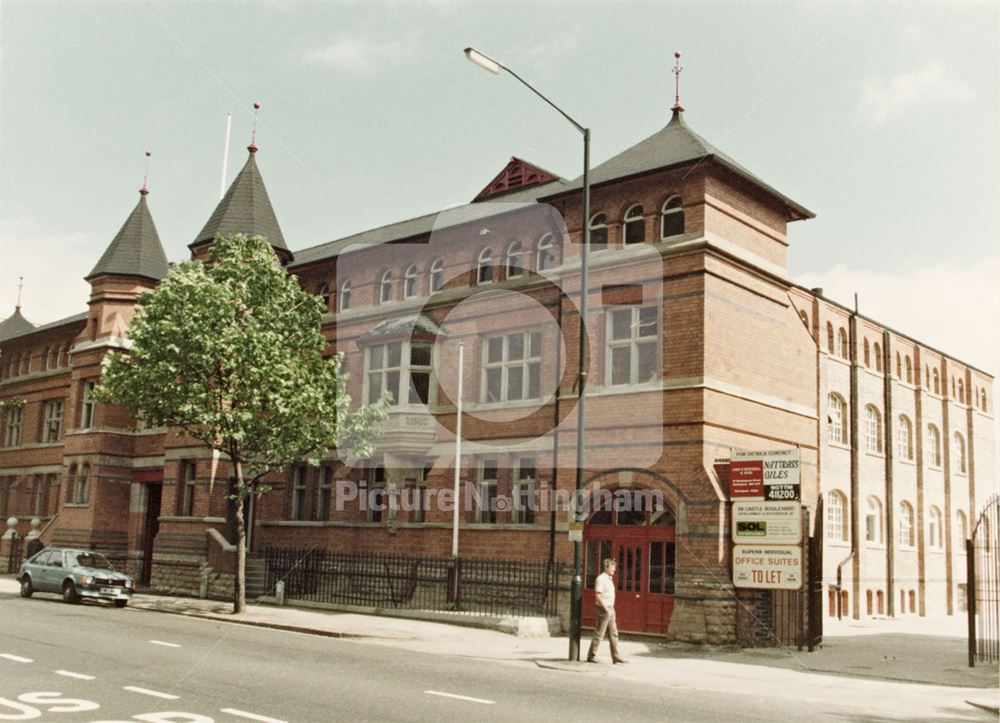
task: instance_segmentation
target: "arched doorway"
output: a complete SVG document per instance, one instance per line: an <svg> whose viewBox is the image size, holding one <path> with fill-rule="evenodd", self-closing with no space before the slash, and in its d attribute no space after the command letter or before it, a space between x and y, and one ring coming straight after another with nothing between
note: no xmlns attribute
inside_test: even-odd
<svg viewBox="0 0 1000 723"><path fill-rule="evenodd" d="M611 558L617 562L616 587L616 610L618 626L620 630L666 635L674 604L674 591L676 518L673 511L648 490L636 489L618 489L598 501L584 528L584 582L582 619L584 626L595 625L594 581L601 571L603 558Z"/></svg>

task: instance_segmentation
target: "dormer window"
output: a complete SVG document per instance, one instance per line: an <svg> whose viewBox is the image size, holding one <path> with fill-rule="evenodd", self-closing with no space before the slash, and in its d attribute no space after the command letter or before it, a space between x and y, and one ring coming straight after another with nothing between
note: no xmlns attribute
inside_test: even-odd
<svg viewBox="0 0 1000 723"><path fill-rule="evenodd" d="M643 216L643 207L637 204L630 207L626 212L624 218L624 245L643 243L645 240L645 222Z"/></svg>
<svg viewBox="0 0 1000 723"><path fill-rule="evenodd" d="M494 279L493 258L491 249L487 247L480 252L477 263L477 283L481 285L491 283Z"/></svg>
<svg viewBox="0 0 1000 723"><path fill-rule="evenodd" d="M667 199L661 210L661 239L665 239L671 236L678 235L684 233L684 215L682 205L682 198L678 195L674 195Z"/></svg>

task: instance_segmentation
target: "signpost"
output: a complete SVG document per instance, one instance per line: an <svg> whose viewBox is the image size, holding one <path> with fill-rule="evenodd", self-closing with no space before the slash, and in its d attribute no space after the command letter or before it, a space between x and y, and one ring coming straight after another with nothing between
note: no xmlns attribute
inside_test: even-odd
<svg viewBox="0 0 1000 723"><path fill-rule="evenodd" d="M737 588L800 590L802 585L802 522L799 449L733 450L730 463L730 496L732 503L733 583Z"/></svg>

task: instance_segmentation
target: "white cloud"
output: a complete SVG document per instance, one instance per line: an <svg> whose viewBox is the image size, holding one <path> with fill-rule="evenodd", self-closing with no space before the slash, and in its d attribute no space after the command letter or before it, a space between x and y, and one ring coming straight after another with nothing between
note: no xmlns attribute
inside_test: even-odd
<svg viewBox="0 0 1000 723"><path fill-rule="evenodd" d="M968 100L973 94L972 88L963 78L948 71L940 63L932 62L917 70L897 75L891 78L873 78L865 81L858 107L859 115L874 127L903 116L923 104L943 101L958 102Z"/></svg>
<svg viewBox="0 0 1000 723"><path fill-rule="evenodd" d="M369 73L384 65L399 63L407 54L407 48L402 42L376 42L363 38L343 36L323 47L306 50L304 57L306 62L325 66L333 69L357 73Z"/></svg>
<svg viewBox="0 0 1000 723"><path fill-rule="evenodd" d="M5 318L13 312L17 297L18 277L23 276L22 314L34 324L43 324L85 311L90 290L83 278L93 267L111 238L101 239L91 232L65 231L48 228L31 218L0 219L0 255L3 259L3 267L0 273L0 319Z"/></svg>

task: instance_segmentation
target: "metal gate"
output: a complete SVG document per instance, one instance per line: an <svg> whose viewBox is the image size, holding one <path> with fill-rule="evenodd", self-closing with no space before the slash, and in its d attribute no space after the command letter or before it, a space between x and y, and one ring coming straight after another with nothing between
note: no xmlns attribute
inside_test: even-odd
<svg viewBox="0 0 1000 723"><path fill-rule="evenodd" d="M1000 658L1000 537L1000 495L995 494L988 501L973 527L970 539L966 540L967 578L968 650L969 667L974 667L976 663L996 663Z"/></svg>
<svg viewBox="0 0 1000 723"><path fill-rule="evenodd" d="M10 540L10 555L8 559L8 566L7 573L14 574L18 572L21 563L22 553L22 547L23 538L15 532Z"/></svg>

